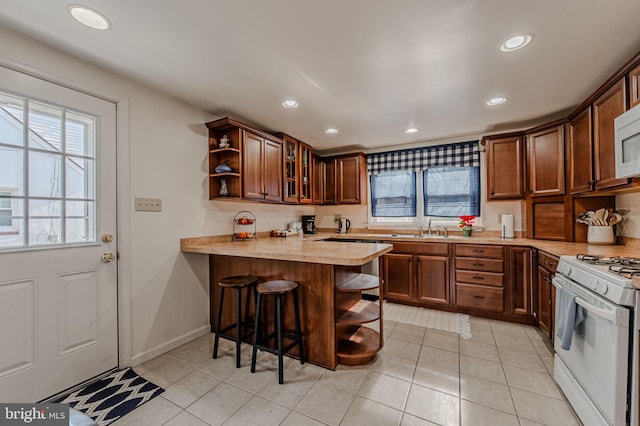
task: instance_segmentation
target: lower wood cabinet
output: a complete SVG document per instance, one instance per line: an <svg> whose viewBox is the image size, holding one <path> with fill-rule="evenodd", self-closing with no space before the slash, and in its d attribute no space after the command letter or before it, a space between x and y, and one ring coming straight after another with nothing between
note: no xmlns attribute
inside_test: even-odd
<svg viewBox="0 0 640 426"><path fill-rule="evenodd" d="M554 329L555 297L555 288L552 283L552 279L556 269L559 259L556 257L544 252L538 252L537 278L538 314L537 318L539 327L547 336L551 340L553 340Z"/></svg>
<svg viewBox="0 0 640 426"><path fill-rule="evenodd" d="M388 242L394 245L393 252L382 257L382 268L385 285L384 297L388 300L397 302L423 306L447 306L451 304L449 249L449 243L400 243Z"/></svg>
<svg viewBox="0 0 640 426"><path fill-rule="evenodd" d="M535 250L529 247L473 244L461 243L453 244L429 242L413 243L386 241L394 246L393 251L383 256L380 267L381 275L384 280L383 297L392 302L467 313L472 315L530 324L536 324L537 302L535 282Z"/></svg>

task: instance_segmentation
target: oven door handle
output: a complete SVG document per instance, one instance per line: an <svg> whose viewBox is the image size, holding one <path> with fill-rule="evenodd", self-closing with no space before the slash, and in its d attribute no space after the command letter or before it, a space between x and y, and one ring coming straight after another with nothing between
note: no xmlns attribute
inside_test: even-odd
<svg viewBox="0 0 640 426"><path fill-rule="evenodd" d="M617 326L627 327L629 326L628 315L628 311L625 310L615 309L612 311L606 310L595 306L580 297L575 297L575 303L585 309L589 312L614 324ZM623 315L626 311L627 315Z"/></svg>

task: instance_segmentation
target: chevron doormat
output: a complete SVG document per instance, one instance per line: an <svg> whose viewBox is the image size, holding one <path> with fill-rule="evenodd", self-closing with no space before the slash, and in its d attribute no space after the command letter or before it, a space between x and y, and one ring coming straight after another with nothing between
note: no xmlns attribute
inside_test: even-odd
<svg viewBox="0 0 640 426"><path fill-rule="evenodd" d="M164 389L148 381L135 373L130 367L116 372L100 380L53 402L68 404L75 409L84 413L91 418L100 426L108 425L153 398L162 393Z"/></svg>

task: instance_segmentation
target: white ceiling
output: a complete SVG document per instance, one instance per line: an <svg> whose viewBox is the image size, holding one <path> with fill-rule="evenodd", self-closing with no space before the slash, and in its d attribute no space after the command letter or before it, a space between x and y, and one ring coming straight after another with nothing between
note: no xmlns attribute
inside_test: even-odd
<svg viewBox="0 0 640 426"><path fill-rule="evenodd" d="M640 0L257 0L188 0L176 1L128 0L72 0L97 9L109 18L114 28L103 33L75 23L65 9L70 0L0 0L0 23L168 93L218 116L231 116L268 130L284 131L323 151L343 147L377 149L448 138L457 138L523 127L562 115L581 102L640 50ZM536 34L528 48L508 54L499 50L500 43L510 36L525 32ZM493 96L507 96L508 102L495 108L484 105ZM286 98L295 98L301 106L293 111L279 106ZM324 133L326 127L337 127L341 132L331 136ZM410 135L403 133L407 127L418 127L421 132Z"/></svg>

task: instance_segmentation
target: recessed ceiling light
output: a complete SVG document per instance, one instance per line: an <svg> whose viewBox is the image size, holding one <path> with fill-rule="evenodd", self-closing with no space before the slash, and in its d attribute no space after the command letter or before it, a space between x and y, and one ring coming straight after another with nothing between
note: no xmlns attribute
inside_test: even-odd
<svg viewBox="0 0 640 426"><path fill-rule="evenodd" d="M405 133L411 134L419 132L419 129L415 128L409 128L405 130Z"/></svg>
<svg viewBox="0 0 640 426"><path fill-rule="evenodd" d="M487 105L492 106L499 105L505 102L506 102L507 98L503 97L494 97L486 102Z"/></svg>
<svg viewBox="0 0 640 426"><path fill-rule="evenodd" d="M92 9L85 6L74 4L69 4L66 9L75 20L84 25L93 29L100 30L108 30L112 26L109 20L102 14Z"/></svg>
<svg viewBox="0 0 640 426"><path fill-rule="evenodd" d="M282 102L282 106L286 108L297 108L299 105L297 101L290 99L289 99Z"/></svg>
<svg viewBox="0 0 640 426"><path fill-rule="evenodd" d="M522 35L517 35L510 38L503 42L500 47L500 50L504 52L509 52L517 50L523 48L531 42L533 38L533 34L520 34Z"/></svg>
<svg viewBox="0 0 640 426"><path fill-rule="evenodd" d="M325 131L326 134L336 134L338 133L338 129L334 128L327 128Z"/></svg>

